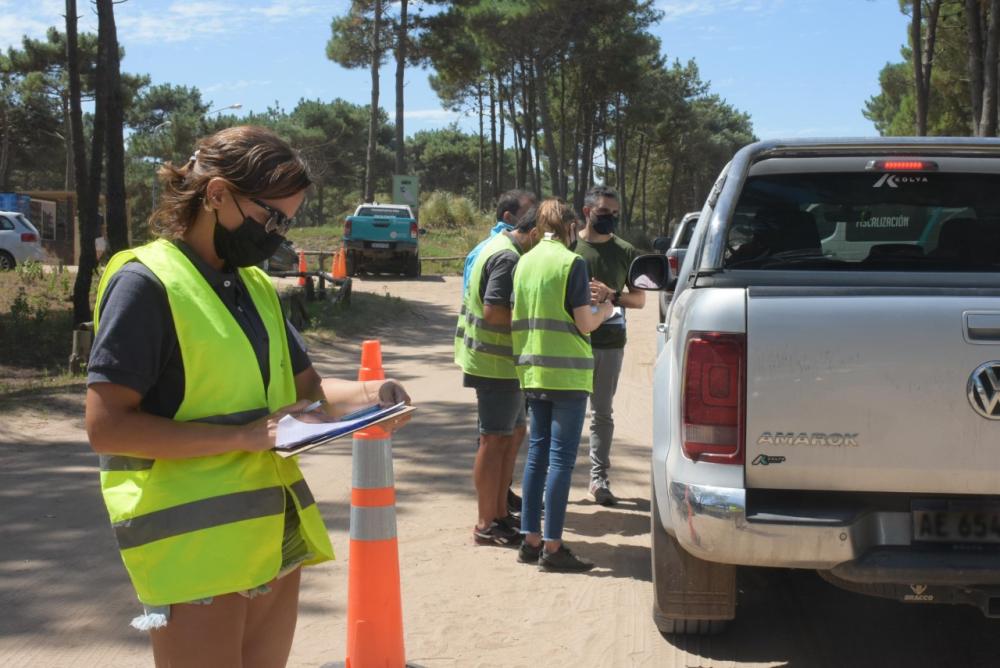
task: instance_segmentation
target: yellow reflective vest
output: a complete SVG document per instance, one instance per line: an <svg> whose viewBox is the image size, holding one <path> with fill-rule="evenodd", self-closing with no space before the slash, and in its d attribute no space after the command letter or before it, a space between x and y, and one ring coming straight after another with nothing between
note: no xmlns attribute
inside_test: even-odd
<svg viewBox="0 0 1000 668"><path fill-rule="evenodd" d="M274 579L281 565L286 497L293 499L310 557L306 565L333 559L333 550L314 499L294 458L284 459L271 452L237 452L185 459L148 459L122 454L101 457L101 489L125 565L140 600L150 607L185 602L252 588ZM268 334L270 379L266 389L253 347L225 305L191 261L173 243L161 240L114 255L99 283L94 320L95 330L99 327L99 307L110 278L129 261L137 260L149 268L165 287L183 361L185 381L184 396L173 420L241 425L296 401L296 393L284 322L277 295L267 275L255 267L238 270Z"/></svg>
<svg viewBox="0 0 1000 668"><path fill-rule="evenodd" d="M515 380L517 376L514 364L510 326L491 325L485 321L485 306L480 294L483 269L490 258L503 251L512 251L520 255L520 250L507 234L499 233L489 240L474 262L457 325L454 346L454 362L461 367L465 373L479 377Z"/></svg>
<svg viewBox="0 0 1000 668"><path fill-rule="evenodd" d="M592 392L594 362L589 336L580 333L572 316L565 309L566 290L572 265L580 257L567 249L559 240L546 238L520 260L514 275L514 302L512 314L512 339L516 369L522 390L566 390Z"/></svg>

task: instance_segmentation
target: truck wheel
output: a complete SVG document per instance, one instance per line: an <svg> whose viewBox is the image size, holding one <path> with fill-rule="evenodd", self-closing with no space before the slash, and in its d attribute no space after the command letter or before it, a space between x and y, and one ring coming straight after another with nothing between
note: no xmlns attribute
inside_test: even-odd
<svg viewBox="0 0 1000 668"><path fill-rule="evenodd" d="M420 277L421 273L421 265L419 255L413 255L407 258L405 268L405 275L408 277Z"/></svg>
<svg viewBox="0 0 1000 668"><path fill-rule="evenodd" d="M705 561L690 555L663 527L659 514L654 491L651 484L651 523L652 545L651 553L654 593L653 620L663 635L713 635L723 632L727 621L735 617L736 587L734 566Z"/></svg>
<svg viewBox="0 0 1000 668"><path fill-rule="evenodd" d="M358 265L356 253L353 251L347 251L345 261L345 269L347 276L352 277L357 276L358 272Z"/></svg>

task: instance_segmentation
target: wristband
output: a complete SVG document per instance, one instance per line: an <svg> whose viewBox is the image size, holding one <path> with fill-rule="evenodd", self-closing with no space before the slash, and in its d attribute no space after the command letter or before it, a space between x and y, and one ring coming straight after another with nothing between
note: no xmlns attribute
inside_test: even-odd
<svg viewBox="0 0 1000 668"><path fill-rule="evenodd" d="M613 296L611 297L611 301L612 305L617 306L619 306L619 300L622 294L620 290L614 292Z"/></svg>

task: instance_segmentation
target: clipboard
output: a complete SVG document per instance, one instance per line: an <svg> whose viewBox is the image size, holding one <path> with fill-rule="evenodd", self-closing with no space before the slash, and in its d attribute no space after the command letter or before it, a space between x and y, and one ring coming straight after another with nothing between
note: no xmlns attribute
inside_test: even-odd
<svg viewBox="0 0 1000 668"><path fill-rule="evenodd" d="M393 406L383 408L376 404L343 416L334 422L310 423L299 420L290 414L285 416L278 422L277 443L274 452L283 458L291 457L319 446L352 435L356 432L414 412L417 408L400 403Z"/></svg>

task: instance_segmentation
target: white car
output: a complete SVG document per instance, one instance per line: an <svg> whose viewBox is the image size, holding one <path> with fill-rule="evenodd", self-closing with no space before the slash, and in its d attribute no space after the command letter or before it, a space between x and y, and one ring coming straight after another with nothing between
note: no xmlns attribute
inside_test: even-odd
<svg viewBox="0 0 1000 668"><path fill-rule="evenodd" d="M41 245L39 232L29 220L21 213L0 211L0 270L12 270L18 265L30 260L41 262L44 258L44 252Z"/></svg>

